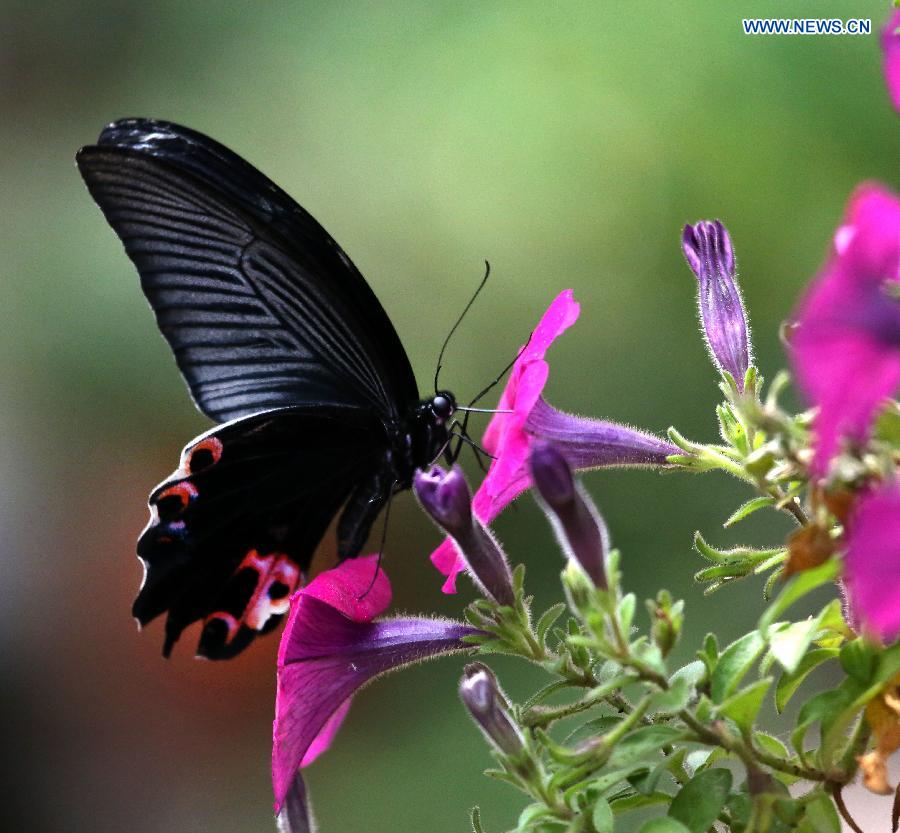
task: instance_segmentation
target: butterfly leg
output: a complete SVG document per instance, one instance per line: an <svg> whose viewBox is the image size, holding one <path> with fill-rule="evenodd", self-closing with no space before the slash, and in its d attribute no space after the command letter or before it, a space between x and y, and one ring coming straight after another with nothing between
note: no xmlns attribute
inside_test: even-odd
<svg viewBox="0 0 900 833"><path fill-rule="evenodd" d="M392 473L380 468L359 483L347 502L341 514L337 527L338 555L341 560L357 556L363 548L373 525L385 504L389 501L395 481Z"/></svg>

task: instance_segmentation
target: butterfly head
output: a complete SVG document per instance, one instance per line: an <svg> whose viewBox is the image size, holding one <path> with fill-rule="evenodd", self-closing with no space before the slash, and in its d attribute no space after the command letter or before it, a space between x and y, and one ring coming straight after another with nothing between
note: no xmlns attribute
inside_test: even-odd
<svg viewBox="0 0 900 833"><path fill-rule="evenodd" d="M453 415L457 409L457 404L454 395L448 391L438 391L430 401L429 406L431 413L438 424L445 424Z"/></svg>

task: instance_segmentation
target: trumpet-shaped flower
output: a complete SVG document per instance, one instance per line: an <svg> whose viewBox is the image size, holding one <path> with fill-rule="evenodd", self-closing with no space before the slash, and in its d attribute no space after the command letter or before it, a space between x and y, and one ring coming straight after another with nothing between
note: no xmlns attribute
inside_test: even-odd
<svg viewBox="0 0 900 833"><path fill-rule="evenodd" d="M532 484L528 464L529 450L534 440L552 441L575 470L609 467L665 467L668 455L681 453L675 446L653 435L611 422L584 418L560 412L546 402L541 395L549 374L549 367L544 356L551 345L578 317L580 309L570 289L557 296L541 319L513 366L506 386L499 400L498 409L506 412L493 415L483 437L484 446L494 457L487 474L472 501L473 513L482 523L488 524L512 501ZM443 588L446 593L454 593L456 577L466 564L449 537L431 555L432 562L447 578Z"/></svg>
<svg viewBox="0 0 900 833"><path fill-rule="evenodd" d="M881 186L870 183L860 187L851 199L845 222L836 230L831 257L802 300L796 317L799 325L792 336L791 353L800 386L819 411L815 419L816 447L811 472L820 477L827 473L829 462L839 450L843 437L861 443L868 437L874 418L885 399L896 392L900 381L900 198Z"/></svg>
<svg viewBox="0 0 900 833"><path fill-rule="evenodd" d="M290 794L298 768L307 765L327 749L347 711L354 693L373 679L389 671L443 654L468 648L462 639L479 631L455 621L424 617L401 617L371 621L390 605L391 591L387 577L377 565L377 555L348 560L321 575L292 597L290 615L282 637L278 655L272 768L276 813Z"/></svg>

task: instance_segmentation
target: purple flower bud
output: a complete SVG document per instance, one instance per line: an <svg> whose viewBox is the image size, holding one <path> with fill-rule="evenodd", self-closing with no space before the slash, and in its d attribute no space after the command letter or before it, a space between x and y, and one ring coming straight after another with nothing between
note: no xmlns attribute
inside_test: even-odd
<svg viewBox="0 0 900 833"><path fill-rule="evenodd" d="M277 833L315 833L317 826L313 818L306 788L302 777L298 771L277 815Z"/></svg>
<svg viewBox="0 0 900 833"><path fill-rule="evenodd" d="M492 672L488 667L480 663L471 663L465 667L464 674L460 684L460 695L467 709L487 738L501 753L513 757L520 755L524 749L524 738L509 716L506 701Z"/></svg>
<svg viewBox="0 0 900 833"><path fill-rule="evenodd" d="M511 605L515 602L511 574L505 554L491 534L472 514L470 490L461 469L456 465L449 473L436 465L428 471L417 470L414 480L414 491L422 507L441 529L451 536L467 564L470 574L483 593L502 605Z"/></svg>
<svg viewBox="0 0 900 833"><path fill-rule="evenodd" d="M415 492L422 506L433 520L449 534L455 538L465 536L472 523L471 498L469 488L462 470L456 465L448 473L438 466L434 466L429 471L421 470L416 472L414 483Z"/></svg>
<svg viewBox="0 0 900 833"><path fill-rule="evenodd" d="M597 587L607 588L605 559L609 546L608 532L604 522L593 503L573 477L570 465L563 454L553 444L542 441L533 443L529 462L532 478L561 544L567 554L577 562Z"/></svg>
<svg viewBox="0 0 900 833"><path fill-rule="evenodd" d="M682 237L682 248L688 264L699 280L699 307L705 338L713 361L720 369L728 372L734 377L739 389L743 390L744 376L751 362L751 349L747 320L735 272L735 259L729 234L721 221L699 221L694 226L686 225Z"/></svg>

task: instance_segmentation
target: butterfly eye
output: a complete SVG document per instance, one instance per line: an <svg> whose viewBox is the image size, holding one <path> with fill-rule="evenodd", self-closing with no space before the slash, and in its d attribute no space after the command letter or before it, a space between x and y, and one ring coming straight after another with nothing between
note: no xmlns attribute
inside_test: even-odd
<svg viewBox="0 0 900 833"><path fill-rule="evenodd" d="M442 421L448 419L452 414L455 408L455 402L451 395L444 393L438 393L433 398L431 404L431 409L435 416Z"/></svg>
<svg viewBox="0 0 900 833"><path fill-rule="evenodd" d="M208 468L217 463L221 457L223 448L222 443L217 437L207 437L185 451L182 467L188 473L193 474Z"/></svg>

